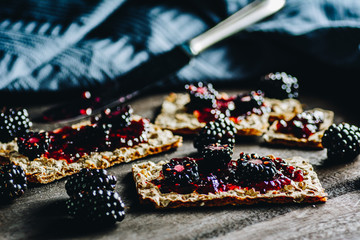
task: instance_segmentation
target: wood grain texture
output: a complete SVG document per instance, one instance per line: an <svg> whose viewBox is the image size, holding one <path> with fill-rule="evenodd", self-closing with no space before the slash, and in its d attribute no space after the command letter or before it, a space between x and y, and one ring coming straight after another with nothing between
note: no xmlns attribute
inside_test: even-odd
<svg viewBox="0 0 360 240"><path fill-rule="evenodd" d="M331 164L326 161L326 150L318 150L282 148L265 145L260 137L245 137L237 139L233 159L242 151L249 152L256 152L262 155L272 154L285 158L297 155L308 158L315 169L324 188L329 195L329 200L326 204L306 205L291 204L279 205L264 204L251 206L175 209L156 210L151 207L140 205L138 199L131 173L132 162L108 168L108 172L115 175L119 180L116 188L126 205L126 216L123 222L118 223L113 227L103 229L97 228L91 228L68 217L65 213L64 205L67 198L65 187L65 179L43 186L31 186L23 197L8 205L0 205L0 239L123 239L176 239L316 239L360 239L360 156L354 162ZM167 93L145 96L131 103L134 109L135 113L149 118L153 121L164 97ZM319 107L335 111L335 122L346 121L354 123L358 120L355 115L346 112L343 108L330 102L309 96L303 99L308 108ZM137 161L137 163L150 160L156 162L176 157L181 157L195 153L191 138L185 138L183 146L174 151Z"/></svg>

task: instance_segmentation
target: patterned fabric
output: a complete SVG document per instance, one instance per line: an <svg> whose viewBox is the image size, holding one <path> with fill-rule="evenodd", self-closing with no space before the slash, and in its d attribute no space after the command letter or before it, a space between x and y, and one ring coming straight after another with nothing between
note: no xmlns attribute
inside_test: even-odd
<svg viewBox="0 0 360 240"><path fill-rule="evenodd" d="M68 0L25 0L7 1L0 1L0 91L20 92L57 91L89 88L115 81L132 69L157 54L164 52L204 31L244 6L251 1L245 0L199 0L195 1L187 0L160 1L152 0L84 0L80 1ZM288 0L284 9L277 14L218 44L202 54L178 72L169 77L173 86L183 85L185 81L207 80L221 83L240 81L255 78L268 71L291 69L295 72L314 65L345 69L356 72L360 70L360 0Z"/></svg>

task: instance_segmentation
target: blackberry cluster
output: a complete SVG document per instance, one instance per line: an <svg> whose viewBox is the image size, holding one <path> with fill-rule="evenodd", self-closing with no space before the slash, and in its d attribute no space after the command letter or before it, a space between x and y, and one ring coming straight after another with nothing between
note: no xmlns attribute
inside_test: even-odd
<svg viewBox="0 0 360 240"><path fill-rule="evenodd" d="M217 143L224 145L228 145L229 147L233 148L235 141L235 135L237 131L233 122L227 118L220 118L213 121L209 122L201 129L199 133L194 139L194 147L197 148L199 153L201 152L204 147L210 144Z"/></svg>
<svg viewBox="0 0 360 240"><path fill-rule="evenodd" d="M48 133L49 132L36 132L30 131L26 132L17 138L18 152L26 156L31 160L38 158L49 149L50 139Z"/></svg>
<svg viewBox="0 0 360 240"><path fill-rule="evenodd" d="M328 158L333 160L337 159L342 160L352 160L360 154L360 132L359 128L353 125L346 123L341 123L337 125L333 123L324 133L322 140L322 144L327 150L327 154Z"/></svg>
<svg viewBox="0 0 360 240"><path fill-rule="evenodd" d="M274 98L282 99L291 98L298 98L299 94L299 86L298 79L284 72L277 72L273 73L270 73L262 77L260 82L260 86L259 88L264 91L267 97Z"/></svg>
<svg viewBox="0 0 360 240"><path fill-rule="evenodd" d="M273 179L277 172L276 166L274 162L268 157L260 157L256 154L252 153L253 154L248 154L241 152L240 157L237 161L236 177L239 181L252 182L265 181Z"/></svg>
<svg viewBox="0 0 360 240"><path fill-rule="evenodd" d="M76 218L95 223L113 224L118 221L122 221L125 216L125 207L118 193L114 192L116 181L116 176L108 175L106 170L90 169L82 169L79 173L70 177L65 186L67 193L70 197L66 202L66 206L68 214Z"/></svg>
<svg viewBox="0 0 360 240"><path fill-rule="evenodd" d="M264 99L264 95L262 91L258 90L259 91L252 91L249 93L245 93L237 95L233 102L234 102L234 107L233 112L232 110L233 115L238 116L252 112L256 109L260 109L263 105Z"/></svg>
<svg viewBox="0 0 360 240"><path fill-rule="evenodd" d="M191 111L206 108L215 108L216 106L216 97L219 93L213 88L212 84L208 83L198 82L197 85L189 84L185 85L185 89L186 89L190 96L190 101L187 105L187 108Z"/></svg>
<svg viewBox="0 0 360 240"><path fill-rule="evenodd" d="M216 144L211 144L207 146L206 146L202 149L201 154L204 159L204 162L208 168L223 168L227 166L231 159L233 153L233 149L227 145L222 145L218 143L214 143Z"/></svg>
<svg viewBox="0 0 360 240"><path fill-rule="evenodd" d="M114 191L117 181L116 177L112 175L108 175L106 169L89 169L83 168L80 172L76 174L71 176L67 181L65 185L65 188L69 196L73 196L77 193L82 192L87 192L100 189L105 190L109 190Z"/></svg>
<svg viewBox="0 0 360 240"><path fill-rule="evenodd" d="M5 165L0 167L0 202L5 201L13 200L23 195L27 188L27 179L24 170L19 166L11 164L7 165Z"/></svg>
<svg viewBox="0 0 360 240"><path fill-rule="evenodd" d="M108 125L103 124L99 125L97 124L93 124L95 125L90 125L82 126L81 128L77 129L77 132L71 136L71 140L69 142L73 145L80 150L83 148L86 149L91 149L92 151L107 150L111 147L110 132L110 126Z"/></svg>
<svg viewBox="0 0 360 240"><path fill-rule="evenodd" d="M169 163L164 164L162 167L162 172L166 181L171 184L178 184L181 186L185 186L192 183L197 182L200 178L198 169L198 165L195 160L187 157L185 158L180 158L182 159L175 158L171 159Z"/></svg>
<svg viewBox="0 0 360 240"><path fill-rule="evenodd" d="M69 215L82 220L98 224L114 224L118 221L122 221L125 216L125 206L120 197L118 193L108 190L96 190L84 192L78 192L72 197L66 201L66 205L67 209Z"/></svg>
<svg viewBox="0 0 360 240"><path fill-rule="evenodd" d="M0 113L0 142L8 142L13 140L14 138L27 132L30 127L32 126L32 122L29 119L28 113L26 109L22 108L15 108L17 109L9 108L3 108Z"/></svg>
<svg viewBox="0 0 360 240"><path fill-rule="evenodd" d="M109 127L113 127L118 129L120 128L124 128L129 126L131 122L131 118L133 111L132 107L129 105L125 105L127 106L117 106L117 107L113 109L109 109L109 108L102 112L100 116L95 117L92 121L93 123L97 123L99 125L108 125Z"/></svg>

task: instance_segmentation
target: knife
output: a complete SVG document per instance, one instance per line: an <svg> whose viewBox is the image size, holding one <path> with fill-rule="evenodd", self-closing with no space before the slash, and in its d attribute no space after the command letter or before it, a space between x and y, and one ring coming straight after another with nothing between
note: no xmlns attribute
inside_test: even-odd
<svg viewBox="0 0 360 240"><path fill-rule="evenodd" d="M75 103L67 103L53 107L43 112L39 118L32 120L36 122L69 122L76 121L89 116L98 114L102 110L122 104L138 96L144 89L176 72L189 63L191 59L215 44L229 37L255 23L279 11L285 4L287 0L256 0L246 6L208 30L201 34L182 44L175 47L169 51L155 56L109 84L106 84L100 89L95 97L90 96L90 92L85 91L81 100Z"/></svg>

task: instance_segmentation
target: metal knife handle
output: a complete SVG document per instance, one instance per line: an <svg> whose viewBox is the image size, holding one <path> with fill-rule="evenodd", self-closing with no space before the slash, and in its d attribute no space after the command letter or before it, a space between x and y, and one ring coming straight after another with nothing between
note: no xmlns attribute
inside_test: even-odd
<svg viewBox="0 0 360 240"><path fill-rule="evenodd" d="M234 34L259 21L273 14L281 9L285 4L286 0L256 0L234 14L222 21L212 28L205 32L192 39L188 43L189 49L192 55L196 56L203 51L216 43Z"/></svg>

